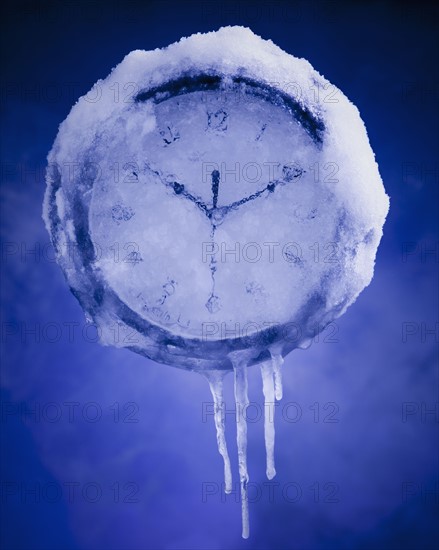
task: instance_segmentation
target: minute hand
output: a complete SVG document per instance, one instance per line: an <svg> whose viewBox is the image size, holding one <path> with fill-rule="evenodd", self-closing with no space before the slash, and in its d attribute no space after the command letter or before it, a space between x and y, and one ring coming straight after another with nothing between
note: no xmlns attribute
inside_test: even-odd
<svg viewBox="0 0 439 550"><path fill-rule="evenodd" d="M243 204L255 199L262 195L266 192L270 193L274 192L275 188L280 185L284 185L290 181L300 178L304 171L304 170L297 168L296 169L293 175L289 174L288 178L272 180L262 189L249 196L245 197L239 201L235 201L226 207L227 210L232 209L236 209Z"/></svg>

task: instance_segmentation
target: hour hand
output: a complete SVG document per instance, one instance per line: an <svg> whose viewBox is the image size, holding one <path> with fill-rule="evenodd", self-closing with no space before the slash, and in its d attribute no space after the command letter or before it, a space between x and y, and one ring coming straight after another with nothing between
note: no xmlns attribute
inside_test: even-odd
<svg viewBox="0 0 439 550"><path fill-rule="evenodd" d="M173 175L169 175L164 179L160 176L158 172L155 172L166 186L172 189L176 195L182 196L194 203L211 221L214 225L220 220L217 220L218 216L221 220L223 216L222 211L226 211L226 208L217 208L218 197L220 178L220 173L217 169L211 173L212 207L207 206L201 199L202 198L193 195L188 191L182 183L177 181Z"/></svg>
<svg viewBox="0 0 439 550"><path fill-rule="evenodd" d="M153 168L147 163L146 168L153 173L164 186L170 189L177 195L181 196L191 201L207 215L209 210L208 206L202 201L200 197L197 197L191 194L186 188L184 184L178 181L175 175L169 174L165 177L162 172L158 170Z"/></svg>
<svg viewBox="0 0 439 550"><path fill-rule="evenodd" d="M193 195L189 192L187 190L183 184L177 181L171 181L165 181L165 183L168 187L172 188L175 194L184 197L192 202L206 214L209 209L207 206L200 198Z"/></svg>

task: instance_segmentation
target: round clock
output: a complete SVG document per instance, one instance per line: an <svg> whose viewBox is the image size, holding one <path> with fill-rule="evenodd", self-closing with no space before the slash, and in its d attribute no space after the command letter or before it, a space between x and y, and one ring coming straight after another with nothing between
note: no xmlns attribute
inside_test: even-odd
<svg viewBox="0 0 439 550"><path fill-rule="evenodd" d="M244 537L249 535L246 451L247 365L261 363L264 397L268 406L281 397L280 365L285 354L297 347L305 347L326 325L343 313L372 278L375 256L389 204L363 124L355 107L304 60L294 58L246 29L234 27L203 35L195 35L163 50L131 52L111 73L76 104L61 127L49 157L44 216L60 264L72 290L91 321L97 324L102 343L129 348L157 361L202 372L208 377L213 397L219 451L224 458L225 492L231 491L231 471L224 431L222 377L234 368L237 411L237 437ZM266 413L264 422L268 479L274 476L274 425Z"/></svg>
<svg viewBox="0 0 439 550"><path fill-rule="evenodd" d="M192 369L231 369L230 353L251 349L250 363L266 360L271 345L283 355L297 346L304 346L332 320L342 313L371 278L375 252L381 235L381 223L386 207L385 196L361 120L350 102L303 61L279 53L277 48L243 29L229 28L210 34L208 46L199 52L199 34L163 51L132 53L102 82L80 100L62 126L49 158L46 220L70 286L91 319L99 325L102 342L127 347L161 362ZM352 144L351 133L358 126L361 131ZM381 200L381 206L370 203L375 193ZM256 54L249 54L248 45L253 45Z"/></svg>

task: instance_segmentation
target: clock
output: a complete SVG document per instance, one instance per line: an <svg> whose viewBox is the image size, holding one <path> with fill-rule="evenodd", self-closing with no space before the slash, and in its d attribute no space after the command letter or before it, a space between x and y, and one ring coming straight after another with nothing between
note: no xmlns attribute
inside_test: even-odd
<svg viewBox="0 0 439 550"><path fill-rule="evenodd" d="M362 123L351 103L335 88L326 93L335 103L315 100L328 83L302 60L280 58L277 48L243 29L229 28L211 34L209 47L199 49L200 34L160 52L132 52L109 77L78 102L63 125L49 157L48 182L44 213L59 259L71 287L90 319L97 324L103 343L126 347L160 362L197 370L232 369L230 354L250 350L250 364L267 360L271 346L282 356L294 348L307 346L314 336L347 308L370 277L381 229L367 208L365 182L384 193L368 142L361 160L351 155L350 131ZM260 49L259 56L250 54L245 41ZM343 123L342 114L352 117L347 125ZM365 137L364 127L360 127L360 143ZM283 83L278 74L290 75ZM369 173L360 173L366 162Z"/></svg>
<svg viewBox="0 0 439 550"><path fill-rule="evenodd" d="M306 62L288 55L244 28L234 27L186 39L163 50L131 52L105 81L100 81L74 107L61 127L49 157L44 217L61 266L71 288L90 320L96 324L102 343L129 348L156 361L204 373L212 391L219 452L223 456L226 493L233 487L224 428L222 382L224 374L234 369L237 412L237 439L244 539L249 535L246 450L247 365L260 364L266 406L281 398L281 359L294 348L307 346L326 325L341 315L370 281L388 203L363 123L355 107ZM264 423L268 479L274 476L274 424L266 413Z"/></svg>

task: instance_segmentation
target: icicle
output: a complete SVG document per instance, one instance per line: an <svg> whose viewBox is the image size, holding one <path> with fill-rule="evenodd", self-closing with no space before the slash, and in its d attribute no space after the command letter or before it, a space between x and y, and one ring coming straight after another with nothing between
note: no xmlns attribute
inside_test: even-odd
<svg viewBox="0 0 439 550"><path fill-rule="evenodd" d="M218 449L224 461L224 470L225 492L229 494L232 490L232 477L230 461L228 453L225 435L224 405L223 396L223 381L226 371L210 371L205 373L204 374L208 381L214 402L214 417L216 429Z"/></svg>
<svg viewBox="0 0 439 550"><path fill-rule="evenodd" d="M280 349L276 346L272 346L269 351L271 355L274 375L274 380L275 396L278 401L282 398L282 392L283 394L282 385L282 375L281 368L283 364L284 360L280 352Z"/></svg>
<svg viewBox="0 0 439 550"><path fill-rule="evenodd" d="M268 479L271 480L276 474L274 459L275 427L274 429L274 400L275 395L274 376L274 362L268 361L260 364L262 377L264 398L265 398L264 409L264 428L266 455L266 474Z"/></svg>
<svg viewBox="0 0 439 550"><path fill-rule="evenodd" d="M235 378L234 381L234 386L237 420L237 438L239 469L241 492L242 521L242 537L246 540L249 536L249 517L248 504L247 485L249 480L247 468L247 458L246 454L247 448L247 427L245 415L248 404L247 364L247 361L242 356L232 357Z"/></svg>

